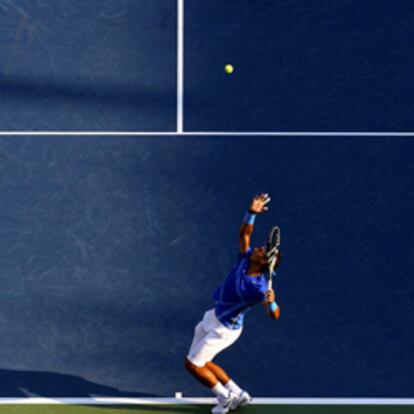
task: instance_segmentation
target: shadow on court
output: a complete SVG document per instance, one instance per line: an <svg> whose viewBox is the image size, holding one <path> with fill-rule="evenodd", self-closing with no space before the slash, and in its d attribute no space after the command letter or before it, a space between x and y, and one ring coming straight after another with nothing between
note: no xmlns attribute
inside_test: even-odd
<svg viewBox="0 0 414 414"><path fill-rule="evenodd" d="M110 397L120 397L143 398L160 397L159 395L135 392L120 391L116 388L88 381L81 377L72 375L38 371L26 371L8 370L2 369L0 372L0 397L15 398L40 397L53 398L65 398ZM156 412L205 414L210 412L211 406L199 406L187 405L183 406L173 405L97 405L73 404L64 406L68 408L80 407L106 410L111 412L117 412L121 410L128 410L129 412L146 413Z"/></svg>
<svg viewBox="0 0 414 414"><path fill-rule="evenodd" d="M157 92L152 88L144 87L126 82L120 82L106 81L91 83L89 79L79 79L70 81L62 79L55 80L47 78L30 79L2 76L0 79L0 88L2 91L2 100L8 98L14 101L18 99L27 101L30 100L41 102L45 99L52 100L57 104L68 101L80 102L83 104L94 104L98 103L107 104L113 106L140 106L144 107L147 111L173 105L170 103L175 102L173 94L169 94L164 90Z"/></svg>
<svg viewBox="0 0 414 414"><path fill-rule="evenodd" d="M0 397L16 398L23 397L62 397L66 398L102 396L121 397L156 397L156 395L142 393L121 391L115 388L85 380L81 377L72 375L54 373L37 371L28 371L6 370L2 369L0 372Z"/></svg>

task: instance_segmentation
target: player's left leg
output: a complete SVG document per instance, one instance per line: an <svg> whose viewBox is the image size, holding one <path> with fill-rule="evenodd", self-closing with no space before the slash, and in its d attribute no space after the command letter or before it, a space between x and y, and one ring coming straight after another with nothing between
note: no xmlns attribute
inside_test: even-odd
<svg viewBox="0 0 414 414"><path fill-rule="evenodd" d="M230 378L223 368L216 364L210 361L206 363L206 367L210 369L214 374L219 381L224 385L228 383L230 380Z"/></svg>
<svg viewBox="0 0 414 414"><path fill-rule="evenodd" d="M232 393L219 381L215 375L207 366L207 364L200 366L193 363L188 359L186 359L185 368L197 379L203 384L210 388L211 391L217 396L218 400L218 404L211 410L212 414L226 414L232 409L237 406L238 395Z"/></svg>
<svg viewBox="0 0 414 414"><path fill-rule="evenodd" d="M206 386L226 405L230 406L237 396L233 394L219 381L215 375L206 365L221 349L225 348L228 341L223 342L224 338L214 332L212 324L215 320L213 316L214 309L205 313L201 322L196 326L192 343L185 362L185 368L199 381ZM237 332L232 335L238 335Z"/></svg>
<svg viewBox="0 0 414 414"><path fill-rule="evenodd" d="M249 403L252 399L248 392L240 388L228 375L223 368L216 364L210 361L206 363L206 366L225 387L230 393L236 394L238 398L234 401L232 405L232 409L235 409L240 406L243 406Z"/></svg>

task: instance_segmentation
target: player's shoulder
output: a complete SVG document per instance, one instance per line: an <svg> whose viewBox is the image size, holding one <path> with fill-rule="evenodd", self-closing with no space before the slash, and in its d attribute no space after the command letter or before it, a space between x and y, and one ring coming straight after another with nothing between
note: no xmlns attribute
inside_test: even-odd
<svg viewBox="0 0 414 414"><path fill-rule="evenodd" d="M241 260L249 258L252 252L252 248L250 247L249 246L245 252L239 252L238 259Z"/></svg>

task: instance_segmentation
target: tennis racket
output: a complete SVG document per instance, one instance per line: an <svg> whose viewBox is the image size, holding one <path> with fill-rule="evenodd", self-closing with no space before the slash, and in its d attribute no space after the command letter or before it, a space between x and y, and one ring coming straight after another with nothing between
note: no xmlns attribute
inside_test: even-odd
<svg viewBox="0 0 414 414"><path fill-rule="evenodd" d="M266 254L269 261L268 270L268 290L272 289L272 277L275 267L279 250L280 244L280 229L278 226L274 226L270 231L266 247Z"/></svg>

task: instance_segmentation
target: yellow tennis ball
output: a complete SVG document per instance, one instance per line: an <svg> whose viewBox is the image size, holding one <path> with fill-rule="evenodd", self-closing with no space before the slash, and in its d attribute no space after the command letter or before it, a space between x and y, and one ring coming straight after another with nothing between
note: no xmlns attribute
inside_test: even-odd
<svg viewBox="0 0 414 414"><path fill-rule="evenodd" d="M226 64L224 68L225 72L228 74L232 74L234 71L234 67L230 64Z"/></svg>

